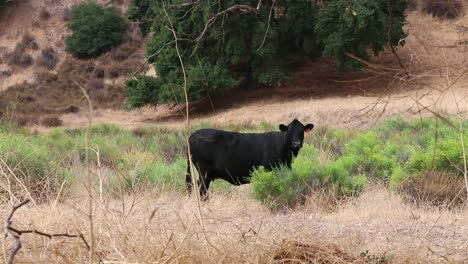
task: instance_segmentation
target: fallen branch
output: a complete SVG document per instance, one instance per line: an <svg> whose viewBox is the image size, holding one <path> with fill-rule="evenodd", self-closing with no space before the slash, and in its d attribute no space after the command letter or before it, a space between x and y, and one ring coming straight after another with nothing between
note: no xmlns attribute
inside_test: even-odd
<svg viewBox="0 0 468 264"><path fill-rule="evenodd" d="M82 240L89 252L90 247L83 235L84 234L53 233L47 233L36 229L26 230L20 230L15 228L11 226L12 222L11 220L15 212L20 208L30 202L29 198L18 205L13 207L5 222L4 229L5 238L10 238L14 241L14 245L7 260L7 264L12 264L15 257L21 248L22 244L20 240L21 235L26 234L35 234L46 237L52 239L56 237L79 238Z"/></svg>

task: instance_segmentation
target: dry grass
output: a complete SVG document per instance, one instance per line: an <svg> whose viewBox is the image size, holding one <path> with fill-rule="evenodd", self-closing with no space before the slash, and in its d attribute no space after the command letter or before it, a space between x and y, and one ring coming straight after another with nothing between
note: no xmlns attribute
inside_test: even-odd
<svg viewBox="0 0 468 264"><path fill-rule="evenodd" d="M411 177L409 181L402 185L403 192L407 194L410 201L422 206L428 204L434 206L445 206L449 205L453 207L459 206L465 203L466 192L464 180L459 174L440 171L426 171L420 175Z"/></svg>
<svg viewBox="0 0 468 264"><path fill-rule="evenodd" d="M445 214L427 237L423 238L429 227L439 215L439 210L432 208L423 210L404 204L401 198L379 187L372 188L358 198L340 203L333 212L316 211L312 206L276 214L271 213L250 197L248 185L226 194L213 194L210 201L200 207L206 229L201 228L196 201L178 193L163 193L143 192L118 200L107 198L103 204L95 201L94 218L97 254L104 260L128 263L168 262L173 263L234 263L249 262L271 263L275 259L280 263L301 263L306 259L327 259L323 263L361 263L365 261L380 263L387 261L394 263L421 263L446 261L453 263L465 261L468 256L466 244L468 235L467 210L452 211ZM86 206L81 202L86 195L84 191L77 190L74 197L68 199L63 203L52 203L18 211L14 219L13 226L32 227L50 232L82 232L87 236ZM44 240L25 234L22 238L24 247L18 256L17 261L70 262L74 263L86 261L87 253L81 241L66 239ZM283 260L285 256L298 258L297 262Z"/></svg>
<svg viewBox="0 0 468 264"><path fill-rule="evenodd" d="M463 0L422 0L422 11L427 13L432 14L432 16L444 19L455 19L462 15L463 11Z"/></svg>

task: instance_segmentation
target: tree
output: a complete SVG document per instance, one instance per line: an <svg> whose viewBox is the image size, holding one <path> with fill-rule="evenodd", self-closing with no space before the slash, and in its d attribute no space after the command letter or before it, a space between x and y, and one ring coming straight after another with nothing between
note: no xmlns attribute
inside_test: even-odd
<svg viewBox="0 0 468 264"><path fill-rule="evenodd" d="M389 29L390 19L386 0L328 0L322 5L310 0L213 0L197 1L177 0L171 1L133 0L129 12L129 19L139 22L143 34L154 33L147 44L147 54L149 62L155 65L158 76L151 89L158 92L151 94L153 103L180 102L183 98L181 66L177 56L174 38L171 28L172 23L178 38L178 45L184 61L188 79L188 90L190 101L207 96L214 91L241 86L247 88L279 86L289 78L288 60L289 56L315 57L324 55L335 60L338 70L348 70L361 66L345 54L349 53L364 59L368 57L368 50L372 50L375 54L383 50L389 36L383 29ZM392 0L393 30L391 36L390 45L397 45L398 41L405 37L402 27L405 21L404 11L407 4L405 0ZM128 86L127 90L129 94L138 93L149 89L134 89Z"/></svg>
<svg viewBox="0 0 468 264"><path fill-rule="evenodd" d="M84 58L95 57L109 50L114 46L120 44L127 26L125 19L112 7L105 8L95 2L86 2L73 7L71 11L70 22L67 27L72 31L72 35L65 38L66 51L73 54L78 57Z"/></svg>
<svg viewBox="0 0 468 264"><path fill-rule="evenodd" d="M369 59L369 49L376 55L383 50L386 44L397 46L400 40L406 37L403 28L405 21L404 11L407 7L407 0L360 0L353 1L341 0L330 1L320 10L315 28L316 38L323 48L324 55L331 58L335 61L338 70L347 70L359 68L362 64L356 60L351 58L346 54L351 54L362 59ZM388 8L389 1L391 5L393 20L393 24L391 28L390 23L391 18ZM392 29L390 41L388 38L390 28Z"/></svg>

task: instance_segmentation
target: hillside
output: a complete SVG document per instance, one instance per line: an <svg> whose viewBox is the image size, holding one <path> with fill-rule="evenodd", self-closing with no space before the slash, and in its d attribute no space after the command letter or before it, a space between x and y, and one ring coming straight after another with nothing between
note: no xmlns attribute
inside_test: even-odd
<svg viewBox="0 0 468 264"><path fill-rule="evenodd" d="M292 116L312 118L326 125L340 126L344 124L359 126L369 122L360 120L363 115L370 114L370 124L377 117L399 114L410 117L419 114L414 99L424 95L424 105L432 105L442 94L445 98L432 110L454 111L453 103L446 93L441 92L461 73L467 62L468 17L464 16L453 21L446 21L434 18L417 10L408 11L408 23L405 27L409 34L404 47L397 52L410 76L405 79L394 54L388 51L372 59L370 67L362 73L337 74L330 62L322 60L316 61L294 60L295 74L290 82L278 88L249 91L234 91L217 95L213 98L193 104L192 113L197 119L221 122L247 122L263 119L276 121ZM80 89L75 85L76 81L88 90L97 110L95 121L115 123L135 127L148 123L159 124L164 122L173 124L181 119L180 107L166 106L150 107L132 111L122 111L125 98L123 81L141 67L144 60L145 44L135 26L131 27L123 44L112 51L94 60L78 60L65 53L63 40L68 33L66 27L66 16L70 6L80 1L29 1L18 1L4 9L0 17L0 74L1 82L0 107L3 114L21 123L40 127L44 118L50 117L62 120L65 126L76 127L84 123L83 102ZM20 56L30 55L31 62L24 65L13 65L8 61L15 53L15 48ZM451 86L460 96L467 87L466 73ZM52 59L57 61L53 67L44 66L44 50L52 49ZM128 2L116 1L100 1L105 4L117 3L117 8L124 13ZM271 114L272 107L278 110Z"/></svg>

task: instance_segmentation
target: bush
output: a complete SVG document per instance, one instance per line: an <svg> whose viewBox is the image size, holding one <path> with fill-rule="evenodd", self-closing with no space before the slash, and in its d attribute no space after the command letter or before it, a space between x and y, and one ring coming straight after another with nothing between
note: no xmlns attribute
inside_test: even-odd
<svg viewBox="0 0 468 264"><path fill-rule="evenodd" d="M26 191L30 193L33 199L40 202L47 200L49 198L56 198L62 187L63 182L69 178L68 168L59 166L59 164L49 153L49 149L43 144L39 143L37 139L25 135L0 132L0 157L11 170L6 170L9 178L11 179L10 183L13 194L22 199L30 198L26 195ZM23 190L23 186L27 188L27 190Z"/></svg>
<svg viewBox="0 0 468 264"><path fill-rule="evenodd" d="M48 20L50 17L51 16L49 12L44 8L42 8L40 12L39 17L43 20Z"/></svg>
<svg viewBox="0 0 468 264"><path fill-rule="evenodd" d="M72 35L65 38L66 51L73 54L78 57L83 58L97 57L104 52L109 51L112 47L121 43L127 24L124 18L113 8L105 8L94 2L88 2L74 6L71 11L70 21L67 27L72 31Z"/></svg>
<svg viewBox="0 0 468 264"><path fill-rule="evenodd" d="M299 156L294 159L291 170L285 166L281 166L270 171L268 171L263 167L255 168L251 175L252 176L251 181L253 190L255 197L270 208L273 209L278 209L291 206L301 201L301 200L307 192L312 181L312 170L318 166L315 149L306 143L301 151Z"/></svg>
<svg viewBox="0 0 468 264"><path fill-rule="evenodd" d="M445 171L429 170L417 175L413 175L407 180L401 184L401 191L406 194L408 199L418 205L447 205L451 203L451 207L466 203L466 189L464 179L455 173Z"/></svg>
<svg viewBox="0 0 468 264"><path fill-rule="evenodd" d="M54 69L58 61L57 55L54 49L52 48L46 48L41 51L41 55L40 56L37 60L37 64L41 66L45 67L50 70L50 69Z"/></svg>
<svg viewBox="0 0 468 264"><path fill-rule="evenodd" d="M11 66L29 67L33 64L33 60L32 56L25 52L24 46L18 45L15 48L12 53L7 54L7 63Z"/></svg>
<svg viewBox="0 0 468 264"><path fill-rule="evenodd" d="M50 116L46 116L41 120L41 124L44 126L49 127L57 127L62 125L63 123L63 121L56 115L48 115Z"/></svg>
<svg viewBox="0 0 468 264"><path fill-rule="evenodd" d="M125 82L127 94L127 106L131 108L140 107L147 104L155 104L159 95L158 90L159 92L160 83L157 79L151 76L143 75L139 75L134 78L130 79Z"/></svg>
<svg viewBox="0 0 468 264"><path fill-rule="evenodd" d="M463 10L463 2L459 0L423 0L422 9L423 12L430 14L434 17L437 17L443 19L456 19L462 14Z"/></svg>

